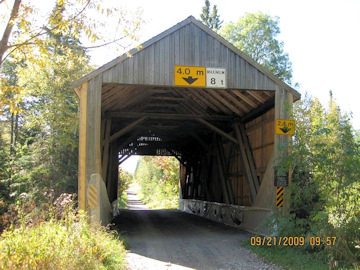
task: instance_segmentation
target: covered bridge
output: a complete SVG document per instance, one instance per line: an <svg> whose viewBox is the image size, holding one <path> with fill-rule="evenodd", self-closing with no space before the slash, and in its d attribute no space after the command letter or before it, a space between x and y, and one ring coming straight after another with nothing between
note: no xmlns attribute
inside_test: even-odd
<svg viewBox="0 0 360 270"><path fill-rule="evenodd" d="M181 209L207 216L205 205L210 206L212 202L218 205L235 206L229 210L221 210L220 219L227 213L238 213L241 217L232 220L241 224L244 217L243 212L251 213L269 211L276 208L274 178L274 165L286 153L280 151L278 146L291 141L291 136L275 134L276 119L286 120L290 118L293 102L300 98L300 94L193 17L189 18L147 41L141 47L119 57L75 82L74 89L80 100L79 204L80 209L88 210L104 222L107 221L110 204L117 201L118 165L132 155L174 155L180 162ZM218 215L215 209L211 215Z"/></svg>

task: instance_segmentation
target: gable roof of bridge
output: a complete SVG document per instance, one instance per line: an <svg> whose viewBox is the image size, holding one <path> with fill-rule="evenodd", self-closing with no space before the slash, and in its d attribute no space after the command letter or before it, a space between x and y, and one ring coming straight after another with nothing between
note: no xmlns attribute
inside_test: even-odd
<svg viewBox="0 0 360 270"><path fill-rule="evenodd" d="M115 59L78 80L73 83L74 88L80 87L82 83L89 81L98 76L102 76L103 84L112 83L165 86L174 86L174 65L187 66L201 66L208 67L225 68L227 72L227 89L273 91L278 87L282 88L292 93L295 101L300 99L301 95L294 89L245 54L216 33L191 16L188 18L142 44L140 49L134 49L127 53Z"/></svg>

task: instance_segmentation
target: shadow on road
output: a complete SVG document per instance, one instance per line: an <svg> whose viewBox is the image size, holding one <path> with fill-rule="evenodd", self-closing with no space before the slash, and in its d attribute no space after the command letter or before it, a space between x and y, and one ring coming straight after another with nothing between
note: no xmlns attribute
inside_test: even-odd
<svg viewBox="0 0 360 270"><path fill-rule="evenodd" d="M129 261L130 269L186 269L182 267L197 269L279 269L266 264L251 252L241 246L241 242L249 238L251 234L236 228L231 227L208 220L201 217L182 212L178 210L141 210L142 204L137 199L135 191L132 195L130 192L129 210L120 210L120 214L113 221L115 229L128 237L130 244L130 254L136 254L137 258ZM143 257L154 259L141 262Z"/></svg>

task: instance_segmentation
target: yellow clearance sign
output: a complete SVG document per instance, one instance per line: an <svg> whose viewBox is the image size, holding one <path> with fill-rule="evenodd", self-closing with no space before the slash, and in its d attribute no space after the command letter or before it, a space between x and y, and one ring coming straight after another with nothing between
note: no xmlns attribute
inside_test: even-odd
<svg viewBox="0 0 360 270"><path fill-rule="evenodd" d="M276 134L281 135L294 135L295 133L295 120L290 120L276 119L276 124L275 128L276 130Z"/></svg>
<svg viewBox="0 0 360 270"><path fill-rule="evenodd" d="M175 86L197 87L205 87L206 85L206 69L205 67L183 66L175 66L174 69L174 82Z"/></svg>

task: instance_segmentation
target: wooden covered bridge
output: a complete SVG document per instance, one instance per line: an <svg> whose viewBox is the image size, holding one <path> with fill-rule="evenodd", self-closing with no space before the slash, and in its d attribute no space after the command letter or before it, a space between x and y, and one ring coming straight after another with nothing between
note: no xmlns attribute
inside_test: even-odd
<svg viewBox="0 0 360 270"><path fill-rule="evenodd" d="M132 155L171 155L180 160L181 209L224 221L228 214L236 225L250 227L276 207L276 188L274 184L274 167L284 153L278 147L291 141L291 136L275 134L276 119L283 121L291 118L292 103L300 98L300 94L193 17L190 17L143 44L141 48L119 57L75 82L74 89L80 100L79 204L80 209L87 210L104 222L108 221L112 203L117 201L118 165ZM292 125L285 130L292 130Z"/></svg>

